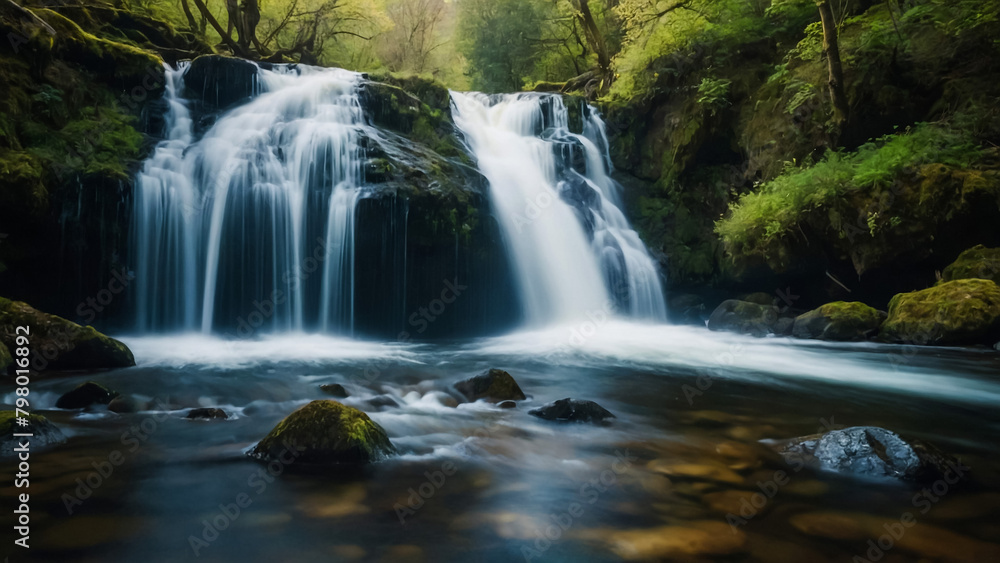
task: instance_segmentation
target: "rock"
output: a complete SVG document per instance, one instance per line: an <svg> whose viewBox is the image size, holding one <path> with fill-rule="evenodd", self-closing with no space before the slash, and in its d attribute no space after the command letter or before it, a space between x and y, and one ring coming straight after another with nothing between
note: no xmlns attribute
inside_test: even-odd
<svg viewBox="0 0 1000 563"><path fill-rule="evenodd" d="M470 401L476 401L482 399L495 403L506 400L524 400L526 397L514 379L508 372L498 369L489 369L481 374L469 379L457 383L453 386Z"/></svg>
<svg viewBox="0 0 1000 563"><path fill-rule="evenodd" d="M13 356L11 354L6 345L0 342L0 374L7 374L10 367L15 365Z"/></svg>
<svg viewBox="0 0 1000 563"><path fill-rule="evenodd" d="M962 279L943 283L931 288L910 293L898 294L890 300L888 317L881 327L879 336L883 341L924 345L931 344L970 344L995 342L1000 324L1000 289L994 281L978 279Z"/></svg>
<svg viewBox="0 0 1000 563"><path fill-rule="evenodd" d="M915 440L905 440L893 432L877 427L851 427L822 434L802 437L771 444L787 462L797 467L802 466L865 477L884 478L894 478L906 481L927 482L942 478L946 472L953 475L958 464L957 460L928 444Z"/></svg>
<svg viewBox="0 0 1000 563"><path fill-rule="evenodd" d="M773 334L781 336L791 336L794 330L795 318L791 317L780 317L775 323L773 329Z"/></svg>
<svg viewBox="0 0 1000 563"><path fill-rule="evenodd" d="M56 403L56 408L67 409L74 409L85 408L94 404L110 404L112 400L120 395L116 392L108 389L99 384L92 381L88 381L59 397Z"/></svg>
<svg viewBox="0 0 1000 563"><path fill-rule="evenodd" d="M739 299L742 301L752 303L764 306L775 306L776 296L772 294L764 292L756 292L744 296Z"/></svg>
<svg viewBox="0 0 1000 563"><path fill-rule="evenodd" d="M108 404L108 410L119 414L134 413L144 410L146 404L130 396L122 396L120 395L113 398Z"/></svg>
<svg viewBox="0 0 1000 563"><path fill-rule="evenodd" d="M841 301L826 304L795 318L792 333L796 338L841 341L864 340L875 334L886 317L886 313L879 311L860 302L846 302Z"/></svg>
<svg viewBox="0 0 1000 563"><path fill-rule="evenodd" d="M947 282L962 279L985 279L1000 284L1000 248L988 248L982 245L977 245L960 254L956 260L942 271L942 281Z"/></svg>
<svg viewBox="0 0 1000 563"><path fill-rule="evenodd" d="M121 342L103 335L90 326L84 327L70 321L38 311L23 302L13 301L0 297L0 341L11 351L16 346L16 326L30 326L30 348L33 353L32 368L37 371L48 370L87 370L135 366L135 361L131 351Z"/></svg>
<svg viewBox="0 0 1000 563"><path fill-rule="evenodd" d="M668 317L672 323L687 324L698 326L703 326L708 315L708 311L703 296L687 293L686 294L670 295L667 301L667 305Z"/></svg>
<svg viewBox="0 0 1000 563"><path fill-rule="evenodd" d="M369 463L383 459L396 452L384 430L364 413L356 409L331 400L315 400L292 413L283 420L262 440L255 446L249 455L265 461L285 459L294 458L294 463L331 465L340 464L352 465ZM291 450L291 455L287 454L285 450Z"/></svg>
<svg viewBox="0 0 1000 563"><path fill-rule="evenodd" d="M195 420L193 419L204 420L213 420L215 419L224 420L228 419L228 414L223 410L219 408L213 408L207 407L205 408L194 408L189 411L185 418Z"/></svg>
<svg viewBox="0 0 1000 563"><path fill-rule="evenodd" d="M503 401L498 404L497 406L502 409L513 409L517 406L515 402L510 400L506 400L508 401Z"/></svg>
<svg viewBox="0 0 1000 563"><path fill-rule="evenodd" d="M574 400L566 398L544 405L539 408L531 410L527 414L548 420L563 422L602 422L609 418L616 418L613 414L594 402L585 400Z"/></svg>
<svg viewBox="0 0 1000 563"><path fill-rule="evenodd" d="M258 72L257 66L250 62L239 58L220 55L203 55L194 59L185 74L184 81L190 99L199 101L209 111L223 110L245 101L253 95Z"/></svg>
<svg viewBox="0 0 1000 563"><path fill-rule="evenodd" d="M374 408L391 407L399 407L399 405L391 396L387 395L380 395L368 400L368 404Z"/></svg>
<svg viewBox="0 0 1000 563"><path fill-rule="evenodd" d="M349 396L349 394L344 387L340 384L324 384L320 386L320 390L329 395L339 398L345 398Z"/></svg>
<svg viewBox="0 0 1000 563"><path fill-rule="evenodd" d="M0 457L14 456L14 448L18 447L18 438L14 437L13 433L29 433L33 434L30 441L32 450L51 445L65 442L66 438L59 429L42 415L32 414L28 415L29 426L23 426L17 425L15 419L16 411L0 411Z"/></svg>
<svg viewBox="0 0 1000 563"><path fill-rule="evenodd" d="M765 306L738 300L727 300L718 306L708 320L708 329L715 331L731 331L761 337L773 332L778 319L778 309L773 306Z"/></svg>

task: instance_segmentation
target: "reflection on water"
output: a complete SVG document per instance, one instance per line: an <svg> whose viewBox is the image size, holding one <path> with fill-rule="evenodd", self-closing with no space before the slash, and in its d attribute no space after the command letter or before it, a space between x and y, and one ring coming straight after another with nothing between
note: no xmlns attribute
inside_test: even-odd
<svg viewBox="0 0 1000 563"><path fill-rule="evenodd" d="M32 549L10 560L161 561L583 561L658 560L681 561L851 561L854 556L885 561L1000 561L1000 490L994 444L1000 422L996 356L985 351L810 343L780 339L754 339L679 327L597 322L493 339L431 344L364 342L303 335L230 342L200 336L125 338L139 361L138 367L110 372L54 376L32 382L33 409L50 417L69 437L68 444L31 456ZM930 441L961 457L972 470L967 479L929 493L895 483L865 482L786 466L757 440L797 436L853 425L875 425ZM351 395L342 401L370 413L386 430L401 455L357 475L296 474L284 466L265 467L246 458L243 452L293 409L325 395L318 388L323 383L341 383ZM458 405L450 384L491 366L509 370L530 399L511 411L482 403ZM57 396L89 378L164 408L132 414L56 411ZM526 415L530 407L568 396L596 401L618 416L610 426L558 425ZM188 408L219 405L234 416L214 422L184 420ZM374 407L368 401L385 395L399 405ZM3 497L12 499L16 489L4 482ZM14 402L8 386L2 402Z"/></svg>

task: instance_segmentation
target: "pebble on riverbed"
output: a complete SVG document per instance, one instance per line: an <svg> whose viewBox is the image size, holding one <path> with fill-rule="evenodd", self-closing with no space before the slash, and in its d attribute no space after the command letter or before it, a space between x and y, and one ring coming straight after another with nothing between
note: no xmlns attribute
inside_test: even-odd
<svg viewBox="0 0 1000 563"><path fill-rule="evenodd" d="M115 398L119 396L118 392L110 390L95 382L88 381L79 385L72 390L59 397L56 403L56 408L67 409L72 409L85 408L94 404L109 404Z"/></svg>
<svg viewBox="0 0 1000 563"><path fill-rule="evenodd" d="M548 420L563 422L582 422L601 423L610 418L614 418L616 416L593 401L564 398L529 411L528 414Z"/></svg>
<svg viewBox="0 0 1000 563"><path fill-rule="evenodd" d="M508 400L523 400L527 398L514 379L508 372L498 369L489 369L481 374L466 380L455 383L454 387L468 400L473 402L482 399L495 403Z"/></svg>
<svg viewBox="0 0 1000 563"><path fill-rule="evenodd" d="M223 420L228 419L228 414L223 410L219 408L195 408L188 412L185 418L189 419L208 420Z"/></svg>

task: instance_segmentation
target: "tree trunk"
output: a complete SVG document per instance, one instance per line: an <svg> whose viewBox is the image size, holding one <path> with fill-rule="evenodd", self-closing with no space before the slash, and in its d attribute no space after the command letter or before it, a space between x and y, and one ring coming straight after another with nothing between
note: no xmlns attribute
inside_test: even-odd
<svg viewBox="0 0 1000 563"><path fill-rule="evenodd" d="M181 0L182 8L191 31L196 33L198 30L198 25L194 17L189 5L188 0Z"/></svg>
<svg viewBox="0 0 1000 563"><path fill-rule="evenodd" d="M835 20L828 0L815 0L820 14L823 31L823 51L828 60L829 76L828 84L833 104L834 118L841 133L845 128L851 114L844 87L843 69L839 51L838 36Z"/></svg>
<svg viewBox="0 0 1000 563"><path fill-rule="evenodd" d="M232 50L234 55L241 57L248 58L248 52L241 47L238 43L233 40L230 34L226 33L216 19L208 9L203 0L193 0L199 11L220 36L223 42Z"/></svg>
<svg viewBox="0 0 1000 563"><path fill-rule="evenodd" d="M588 0L576 0L575 4L578 11L578 17L584 29L586 38L591 48L598 57L598 64L602 75L608 75L610 71L610 58L604 38L600 31L590 10Z"/></svg>

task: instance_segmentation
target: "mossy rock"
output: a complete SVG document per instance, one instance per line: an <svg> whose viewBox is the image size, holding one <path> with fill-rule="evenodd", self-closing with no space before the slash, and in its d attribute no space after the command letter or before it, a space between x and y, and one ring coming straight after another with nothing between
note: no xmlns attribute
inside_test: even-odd
<svg viewBox="0 0 1000 563"><path fill-rule="evenodd" d="M18 440L25 439L12 436L16 433L31 433L30 444L32 451L46 446L66 442L66 437L57 427L42 415L34 414L29 414L27 418L29 422L29 426L21 426L16 424L16 411L0 411L0 457L15 456L14 448L18 447Z"/></svg>
<svg viewBox="0 0 1000 563"><path fill-rule="evenodd" d="M840 301L826 304L818 308L798 316L792 329L792 335L798 338L843 341L864 340L875 334L886 317L886 313L877 310L863 303Z"/></svg>
<svg viewBox="0 0 1000 563"><path fill-rule="evenodd" d="M526 397L512 376L506 371L494 368L472 378L457 383L453 386L470 401L476 401L482 399L495 403L508 400L524 400Z"/></svg>
<svg viewBox="0 0 1000 563"><path fill-rule="evenodd" d="M10 349L14 348L17 336L16 329L20 326L29 327L29 347L32 353L32 368L36 370L81 370L117 368L135 366L135 361L132 352L122 342L106 336L89 326L85 327L59 317L41 312L22 302L13 301L0 297L0 341Z"/></svg>
<svg viewBox="0 0 1000 563"><path fill-rule="evenodd" d="M725 301L717 307L708 320L708 329L715 331L731 331L761 337L774 332L774 327L778 320L778 309L770 305L763 305L734 299Z"/></svg>
<svg viewBox="0 0 1000 563"><path fill-rule="evenodd" d="M340 464L355 465L376 462L396 452L383 429L362 411L331 400L316 400L293 412L272 429L270 433L254 447L249 455L265 461L294 459L294 464L310 464L331 465Z"/></svg>
<svg viewBox="0 0 1000 563"><path fill-rule="evenodd" d="M991 343L996 341L1000 322L1000 286L991 280L975 279L965 279L946 282L931 288L915 292L899 294L890 300L888 317L882 326L879 336L883 341L924 345L931 344L964 344Z"/></svg>
<svg viewBox="0 0 1000 563"><path fill-rule="evenodd" d="M988 248L982 245L978 245L961 253L955 261L944 269L942 273L942 281L945 282L963 279L988 279L1000 284L1000 248Z"/></svg>
<svg viewBox="0 0 1000 563"><path fill-rule="evenodd" d="M0 374L4 374L8 373L8 368L14 365L14 359L10 351L6 346L6 345L0 342Z"/></svg>

